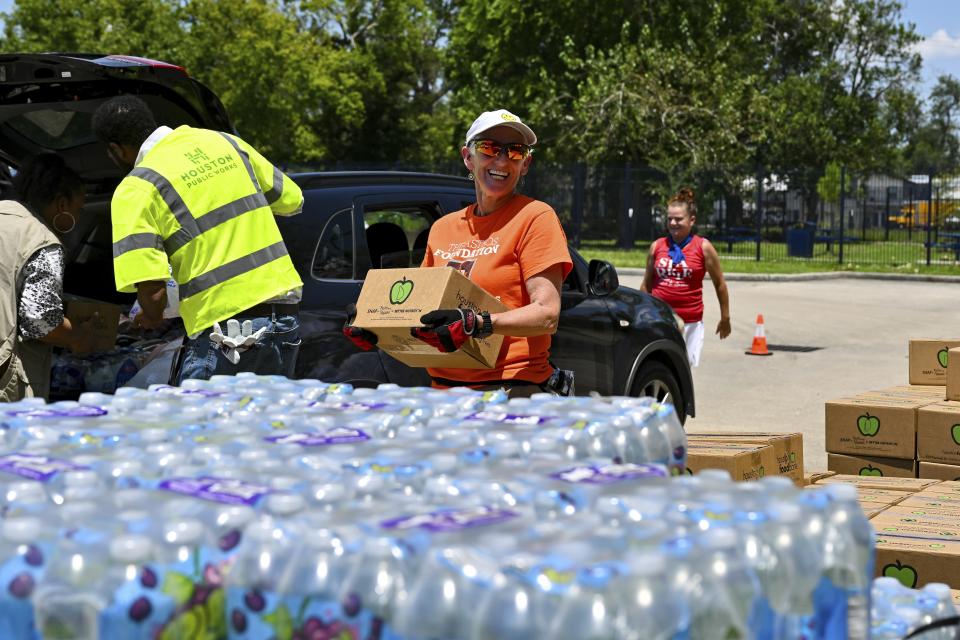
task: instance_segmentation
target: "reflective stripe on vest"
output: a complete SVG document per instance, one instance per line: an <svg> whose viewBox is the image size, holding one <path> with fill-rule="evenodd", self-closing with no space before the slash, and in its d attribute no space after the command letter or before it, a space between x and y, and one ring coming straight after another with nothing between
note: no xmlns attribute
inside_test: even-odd
<svg viewBox="0 0 960 640"><path fill-rule="evenodd" d="M127 252L139 249L152 249L163 250L164 246L164 242L160 235L149 233L136 233L128 236L118 241L113 243L113 255L114 259Z"/></svg>
<svg viewBox="0 0 960 640"><path fill-rule="evenodd" d="M255 269L281 257L288 255L284 243L281 241L213 269L190 280L179 287L180 300L184 300L213 287L221 283Z"/></svg>
<svg viewBox="0 0 960 640"><path fill-rule="evenodd" d="M263 194L259 191L253 194L245 196L211 211L200 218L196 219L199 235L212 229L221 224L246 213L264 207L269 206ZM193 237L185 229L181 228L164 241L163 245L168 255L171 255L188 243Z"/></svg>
<svg viewBox="0 0 960 640"><path fill-rule="evenodd" d="M278 168L273 167L272 186L264 195L268 204L272 204L282 196L283 190L283 174ZM221 134L234 148L240 156L254 184L259 185L256 175L247 155L231 136L221 132Z"/></svg>
<svg viewBox="0 0 960 640"><path fill-rule="evenodd" d="M158 192L181 228L196 236L197 224L185 202L167 179L155 170L144 167L135 167L129 175L142 179L155 186Z"/></svg>

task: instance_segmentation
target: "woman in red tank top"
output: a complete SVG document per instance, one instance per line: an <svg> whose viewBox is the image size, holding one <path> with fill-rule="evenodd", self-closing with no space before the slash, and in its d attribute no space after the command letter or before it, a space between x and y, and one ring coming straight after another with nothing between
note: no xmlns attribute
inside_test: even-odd
<svg viewBox="0 0 960 640"><path fill-rule="evenodd" d="M669 200L667 219L668 235L655 241L651 244L641 291L647 292L666 302L684 322L684 334L690 366L698 366L704 336L703 319L704 308L702 282L706 273L710 274L720 306L721 318L715 333L723 339L730 335L729 296L716 250L709 241L691 232L696 220L696 204L693 191L685 187Z"/></svg>

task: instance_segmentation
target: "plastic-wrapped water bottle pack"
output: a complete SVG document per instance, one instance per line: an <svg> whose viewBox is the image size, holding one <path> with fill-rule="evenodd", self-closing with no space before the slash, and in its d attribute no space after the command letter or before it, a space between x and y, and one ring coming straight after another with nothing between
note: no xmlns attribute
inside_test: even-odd
<svg viewBox="0 0 960 640"><path fill-rule="evenodd" d="M382 386L376 389L243 374L167 386L84 394L79 401L48 404L30 399L0 408L0 638L374 640L561 638L711 639L868 638L874 537L851 485L800 491L786 478L770 477L754 483L733 483L724 471L685 475L686 436L672 407L646 398L560 398L548 395L509 400L504 393ZM874 589L874 610L893 621L881 604L894 597ZM953 613L937 605L919 617ZM902 617L907 607L898 600L892 610Z"/></svg>

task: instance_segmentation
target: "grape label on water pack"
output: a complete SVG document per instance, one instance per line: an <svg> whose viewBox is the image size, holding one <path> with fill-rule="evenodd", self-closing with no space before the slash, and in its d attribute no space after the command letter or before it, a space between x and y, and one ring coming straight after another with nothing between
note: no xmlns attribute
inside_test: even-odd
<svg viewBox="0 0 960 640"><path fill-rule="evenodd" d="M380 410L387 407L387 403L344 402L334 403L328 403L321 401L314 401L308 405L309 408L318 407L328 407L340 410L346 412L364 412Z"/></svg>
<svg viewBox="0 0 960 640"><path fill-rule="evenodd" d="M42 455L13 453L0 456L0 471L42 482L47 482L58 473L65 471L84 470L89 470L88 466L78 465L68 460L54 458Z"/></svg>
<svg viewBox="0 0 960 640"><path fill-rule="evenodd" d="M480 507L473 508L440 510L425 514L405 516L380 522L383 529L398 530L407 530L417 528L432 532L443 532L456 531L473 527L494 524L507 521L518 516L517 512L497 507Z"/></svg>
<svg viewBox="0 0 960 640"><path fill-rule="evenodd" d="M603 465L580 465L551 474L549 476L569 483L608 484L642 478L665 478L669 475L667 469L663 465L651 464L634 464L630 463L620 464L611 463Z"/></svg>
<svg viewBox="0 0 960 640"><path fill-rule="evenodd" d="M370 440L370 436L362 430L344 427L336 427L320 432L301 432L284 435L264 437L264 440L277 444L297 444L307 447L355 443Z"/></svg>
<svg viewBox="0 0 960 640"><path fill-rule="evenodd" d="M154 392L161 394L181 396L196 396L210 398L219 397L225 395L223 392L212 391L203 389L186 389L170 386L161 386L154 389Z"/></svg>
<svg viewBox="0 0 960 640"><path fill-rule="evenodd" d="M89 405L80 405L66 409L58 409L50 408L17 410L4 412L4 415L12 417L29 418L83 418L96 417L107 415L108 411L100 407Z"/></svg>
<svg viewBox="0 0 960 640"><path fill-rule="evenodd" d="M272 492L269 487L230 478L200 477L196 478L175 478L163 481L158 488L180 494L226 504L254 506L260 498Z"/></svg>
<svg viewBox="0 0 960 640"><path fill-rule="evenodd" d="M480 411L467 416L466 420L485 420L497 422L505 424L513 424L536 425L543 424L553 419L551 416L528 415L506 414L490 411Z"/></svg>

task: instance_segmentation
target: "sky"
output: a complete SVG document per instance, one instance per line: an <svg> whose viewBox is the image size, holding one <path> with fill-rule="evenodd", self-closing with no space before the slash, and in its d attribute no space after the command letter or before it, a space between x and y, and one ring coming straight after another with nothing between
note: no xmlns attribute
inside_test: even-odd
<svg viewBox="0 0 960 640"><path fill-rule="evenodd" d="M924 39L919 45L919 51L923 59L923 67L921 73L923 89L922 95L927 97L938 76L949 73L960 80L960 0L902 0L904 21L914 23L917 33Z"/></svg>
<svg viewBox="0 0 960 640"><path fill-rule="evenodd" d="M926 97L939 75L948 73L960 79L960 0L901 0L903 7L902 13L904 20L915 24L917 32L924 40L918 46L923 59L922 78L922 94ZM15 0L0 0L0 12L7 12L11 10ZM115 53L137 53L135 52L111 52Z"/></svg>

